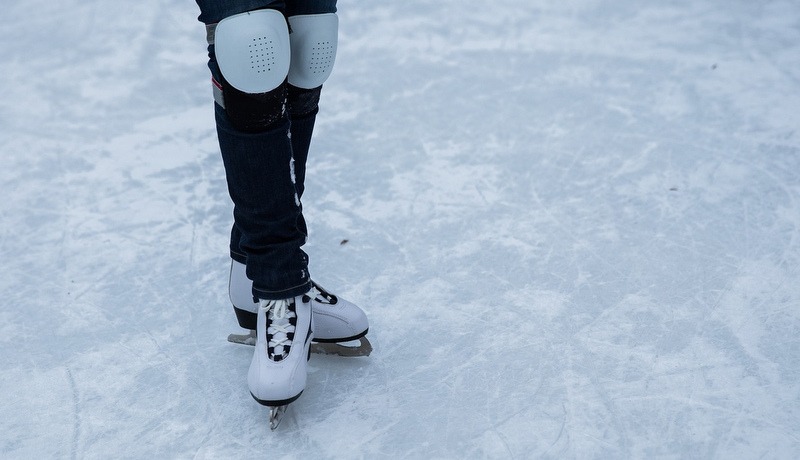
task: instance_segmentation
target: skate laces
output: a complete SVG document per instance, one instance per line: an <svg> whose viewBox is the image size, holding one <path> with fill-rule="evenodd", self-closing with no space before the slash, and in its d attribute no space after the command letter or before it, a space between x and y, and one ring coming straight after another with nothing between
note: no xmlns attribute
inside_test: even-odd
<svg viewBox="0 0 800 460"><path fill-rule="evenodd" d="M266 309L267 321L267 333L266 337L268 354L274 361L280 361L288 355L291 347L295 332L297 315L293 309L295 303L290 299L279 300L263 301L261 307Z"/></svg>

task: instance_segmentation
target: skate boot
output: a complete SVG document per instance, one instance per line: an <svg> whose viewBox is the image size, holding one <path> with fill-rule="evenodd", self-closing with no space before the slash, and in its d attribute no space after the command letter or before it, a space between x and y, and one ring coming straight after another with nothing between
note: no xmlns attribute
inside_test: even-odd
<svg viewBox="0 0 800 460"><path fill-rule="evenodd" d="M354 304L331 293L312 281L313 289L307 294L311 299L311 305L314 315L314 343L311 352L344 356L367 356L371 353L372 347L366 336L369 329L368 319L363 310ZM249 334L231 334L228 338L230 342L252 345L256 342L256 318L259 305L254 302L252 295L252 281L247 278L244 264L232 260L229 285L229 293L240 327L251 330Z"/></svg>
<svg viewBox="0 0 800 460"><path fill-rule="evenodd" d="M261 300L258 305L257 320L257 337L253 356L248 373L248 385L252 396L258 403L271 407L270 425L273 430L278 424L286 406L297 399L305 389L307 377L307 364L310 354L310 347L313 336L313 323L310 297L303 295L291 299L279 300Z"/></svg>

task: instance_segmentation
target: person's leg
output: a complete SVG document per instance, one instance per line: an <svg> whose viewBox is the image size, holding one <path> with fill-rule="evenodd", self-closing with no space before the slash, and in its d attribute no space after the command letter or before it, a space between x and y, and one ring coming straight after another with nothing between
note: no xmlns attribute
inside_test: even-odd
<svg viewBox="0 0 800 460"><path fill-rule="evenodd" d="M291 59L288 24L283 11L250 1L243 2L248 7L260 7L256 10L240 12L241 5L221 12L218 4L205 11L206 2L198 0L204 21L220 21L208 26L209 62L214 88L216 127L230 196L234 204L234 224L241 234L238 245L246 259L246 275L252 282L252 296L258 300L256 344L247 379L251 395L258 403L272 407L271 424L273 429L282 413L279 408L297 399L306 387L307 362L313 337L313 314L310 297L305 294L311 290L307 255L300 249L306 240L300 202L296 187L289 118L287 110L287 80Z"/></svg>
<svg viewBox="0 0 800 460"><path fill-rule="evenodd" d="M303 85L302 82L294 82L292 76L297 72L290 72L288 91L288 106L291 123L292 143L295 161L298 194L302 197L304 190L305 170L315 122L319 107L322 84L329 74L336 51L336 36L337 30L328 26L328 34L332 37L324 41L333 40L332 49L329 45L325 51L330 56L330 60L327 64L327 73L318 86L313 82ZM337 0L287 0L285 7L287 16L291 25L295 16L327 15L335 14L337 10ZM293 38L292 47L296 48L301 46L308 47L308 43L297 43L301 40ZM293 59L297 51L293 49ZM304 87L295 86L299 83ZM296 31L291 31L293 37ZM305 86L314 86L309 89Z"/></svg>
<svg viewBox="0 0 800 460"><path fill-rule="evenodd" d="M288 30L281 32L287 39L281 50L275 41L273 26L287 28L282 15L237 13L245 7L283 7L283 2L257 1L233 2L209 2L198 0L203 21L224 21L209 25L209 64L215 89L215 112L218 136L230 195L234 205L234 227L231 244L231 256L247 265L247 275L253 282L252 294L259 299L283 299L305 293L311 288L307 255L300 249L306 238L305 225L296 186L289 117L285 109L287 88L285 77L288 72L289 55ZM254 31L253 40L266 40L252 45L238 42L242 29L249 27L251 17L270 17L274 24L254 25L266 29ZM278 63L285 61L285 69L279 70L275 60L277 55ZM239 60L249 61L244 68ZM234 16L219 17L235 11ZM254 51L259 57L254 62Z"/></svg>
<svg viewBox="0 0 800 460"><path fill-rule="evenodd" d="M307 161L315 122L318 111L322 85L310 89L297 87L289 81L288 88L288 103L289 117L291 121L291 141L295 164L296 186L298 195L301 200L303 195ZM284 6L286 17L305 15L335 14L337 10L337 0L287 0ZM246 255L240 247L241 231L234 225L232 229L231 240L231 253L234 260L241 263L246 263ZM299 223L302 231L307 235L306 221L301 219Z"/></svg>
<svg viewBox="0 0 800 460"><path fill-rule="evenodd" d="M319 110L319 103L322 85L329 75L336 52L336 38L338 23L335 16L337 0L288 0L282 5L290 25L294 22L298 30L290 30L293 63L289 73L287 88L287 104L290 127L292 154L294 159L294 170L295 186L298 198L302 200L305 187L306 166L316 117ZM238 263L248 265L248 251L242 246L247 244L246 235L237 221L231 229L230 249L232 259ZM301 211L297 223L298 231L307 237L308 231ZM308 43L314 37L328 43L323 50L318 49L317 43ZM309 59L313 59L314 70L310 73L306 69L309 65ZM323 55L328 57L321 61L315 57L307 57ZM248 267L248 277L252 275L252 270ZM291 70L299 67L301 71Z"/></svg>
<svg viewBox="0 0 800 460"><path fill-rule="evenodd" d="M269 273L280 275L295 273L307 267L306 253L299 252L300 265L278 265L283 262L295 263L299 257L292 257L292 250L302 245L307 234L299 200L304 190L305 166L318 107L320 91L332 68L338 23L334 14L336 2L331 0L314 1L299 4L288 2L286 10L298 13L288 18L289 24L296 24L290 41L296 50L303 51L292 58L292 66L299 65L301 69L289 74L287 109L289 120L291 154L294 159L294 188L297 198L290 207L288 196L281 197L281 193L291 189L285 185L276 188L287 176L282 173L278 179L263 180L265 173L285 170L287 137L283 127L273 128L283 122L283 117L276 121L275 112L264 109L278 106L283 94L277 90L255 95L244 95L225 80L216 57L214 44L216 23L209 27L209 63L215 84L217 128L231 196L235 205L235 221L231 233L231 267L229 292L240 327L256 330L260 299L269 299L275 296L251 280L260 280L262 285L286 285L286 279L269 280ZM368 332L368 320L360 308L312 284L315 288L311 295L316 325L314 339L325 342L341 342L362 337ZM289 209L286 213L297 225L260 218L259 209L277 211ZM201 18L216 18L227 13L203 11ZM323 51L316 48L322 42Z"/></svg>

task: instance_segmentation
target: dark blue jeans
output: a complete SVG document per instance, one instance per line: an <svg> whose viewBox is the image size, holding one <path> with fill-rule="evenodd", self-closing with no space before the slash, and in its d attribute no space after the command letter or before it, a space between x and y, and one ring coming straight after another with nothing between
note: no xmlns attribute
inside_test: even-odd
<svg viewBox="0 0 800 460"><path fill-rule="evenodd" d="M291 16L303 14L336 13L336 0L196 0L201 11L198 19L205 24L217 23L224 18L232 15L263 8L272 8L282 11L287 16Z"/></svg>
<svg viewBox="0 0 800 460"><path fill-rule="evenodd" d="M288 93L288 110L285 116L262 132L252 133L236 130L223 107L214 104L218 138L230 195L234 205L234 224L231 232L230 253L232 258L247 265L247 277L253 280L253 296L262 299L281 299L303 294L311 288L307 254L301 249L307 238L307 230L300 201L303 193L307 158L318 107L314 93L293 88ZM201 13L198 19L207 24L213 24L231 15L266 7L282 11L286 16L336 12L336 0L284 0L280 1L260 0L197 0ZM215 58L214 46L209 45L209 68L215 80L223 81Z"/></svg>

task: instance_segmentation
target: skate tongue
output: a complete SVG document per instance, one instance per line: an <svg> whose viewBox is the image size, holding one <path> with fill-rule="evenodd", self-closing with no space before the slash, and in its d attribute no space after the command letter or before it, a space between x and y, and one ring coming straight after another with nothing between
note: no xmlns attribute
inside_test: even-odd
<svg viewBox="0 0 800 460"><path fill-rule="evenodd" d="M275 302L272 307L272 318L276 320L283 319L286 317L288 309L288 300L281 300Z"/></svg>

